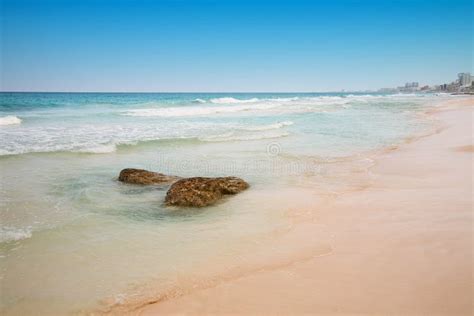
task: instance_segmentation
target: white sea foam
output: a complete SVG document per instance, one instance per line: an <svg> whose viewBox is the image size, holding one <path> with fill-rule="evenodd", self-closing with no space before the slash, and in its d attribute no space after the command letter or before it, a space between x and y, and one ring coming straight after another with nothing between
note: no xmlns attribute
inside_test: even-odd
<svg viewBox="0 0 474 316"><path fill-rule="evenodd" d="M273 131L269 131L261 133L251 133L231 132L219 135L203 137L198 138L202 141L215 142L238 141L245 141L256 140L271 139L285 137L289 135L289 132L279 131L281 132Z"/></svg>
<svg viewBox="0 0 474 316"><path fill-rule="evenodd" d="M266 110L280 106L276 104L266 103L260 103L262 104L248 105L226 106L211 106L179 107L157 108L134 109L123 112L122 114L127 116L148 117L176 117L199 116L203 116L235 113L239 112L258 111Z"/></svg>
<svg viewBox="0 0 474 316"><path fill-rule="evenodd" d="M0 117L0 126L5 125L12 125L21 124L22 120L19 118L15 116L6 116L4 117Z"/></svg>
<svg viewBox="0 0 474 316"><path fill-rule="evenodd" d="M266 130L279 129L284 127L293 125L294 123L290 121L283 121L285 122L280 122L272 124L258 126L254 126L244 127L241 129L248 131L262 131Z"/></svg>
<svg viewBox="0 0 474 316"><path fill-rule="evenodd" d="M113 123L95 124L78 123L80 124L53 124L42 126L29 126L19 131L11 131L7 129L0 129L0 155L11 155L35 152L71 152L105 154L116 151L118 145L133 145L139 142L160 140L165 139L169 140L196 139L201 136L218 135L240 127L242 124L235 124L200 121L196 122L176 121L170 121L160 124L151 124L147 122L137 122L137 120L128 120L120 124Z"/></svg>
<svg viewBox="0 0 474 316"><path fill-rule="evenodd" d="M350 99L337 96L322 96L318 97L313 97L271 98L265 98L237 99L229 97L211 99L210 102L217 105L166 107L157 107L127 110L120 113L125 116L148 117L182 117L201 116L237 114L241 115L264 114L282 114L312 112L320 112L325 110L329 106L335 106L350 103Z"/></svg>
<svg viewBox="0 0 474 316"><path fill-rule="evenodd" d="M221 104L229 104L248 103L254 103L259 101L259 99L258 98L244 99L238 99L231 97L223 97L221 98L216 98L210 99L211 104L212 103Z"/></svg>
<svg viewBox="0 0 474 316"><path fill-rule="evenodd" d="M320 96L275 97L238 99L234 98L217 98L212 100L223 104L214 104L199 98L192 104L183 105L143 104L144 108L137 108L137 104L112 109L107 106L104 114L97 109L83 110L79 116L68 108L27 113L28 117L39 115L31 120L36 124L25 124L18 128L0 128L0 155L11 155L35 152L57 152L62 151L104 154L116 151L118 146L125 144L136 144L140 142L167 139L171 140L184 138L208 141L245 140L274 137L280 137L286 133L293 121L305 130L315 127L320 122L318 117L299 115L305 113L333 113L339 111L343 114L347 111L348 120L355 115L371 115L372 109L377 115L380 105L402 105L397 109L412 111L410 103L422 102L418 95L354 95L338 96L334 95ZM328 115L324 115L321 127L330 124ZM363 111L358 114L359 105L364 106ZM21 119L10 115L14 122ZM430 96L423 96L423 103ZM100 117L96 119L96 113L102 113ZM338 116L338 119L343 119L346 115ZM365 107L366 103L375 107ZM2 117L3 121L9 117Z"/></svg>
<svg viewBox="0 0 474 316"><path fill-rule="evenodd" d="M206 103L206 100L205 100L198 98L194 100L193 101L193 102L198 103Z"/></svg>
<svg viewBox="0 0 474 316"><path fill-rule="evenodd" d="M32 234L31 227L25 228L0 227L0 242L5 242L16 241L31 238Z"/></svg>
<svg viewBox="0 0 474 316"><path fill-rule="evenodd" d="M276 130L282 129L293 124L292 120L272 123L252 124L241 122L216 122L198 121L194 122L182 121L171 121L161 124L151 124L147 121L143 122L132 121L118 125L114 124L94 125L89 124L42 126L31 126L13 133L7 130L0 131L0 156L22 154L36 152L66 152L100 154L115 153L120 145L135 145L140 142L163 140L176 141L185 139L212 140L216 139L220 141L240 139L257 139L262 137L261 132ZM263 134L263 138L269 137Z"/></svg>

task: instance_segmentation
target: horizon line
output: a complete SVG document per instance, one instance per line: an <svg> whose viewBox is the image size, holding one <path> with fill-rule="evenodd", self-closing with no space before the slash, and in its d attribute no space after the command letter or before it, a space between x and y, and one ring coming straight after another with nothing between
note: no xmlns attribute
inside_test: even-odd
<svg viewBox="0 0 474 316"><path fill-rule="evenodd" d="M25 91L6 91L0 90L0 93L124 93L122 94L131 93L150 93L148 94L156 93L171 94L175 93L190 94L200 94L198 93L207 94L230 93L253 93L258 94L281 93L288 93L286 94L295 93L348 93L355 92L353 93L364 92L378 92L378 90L366 89L368 90L353 90L319 91Z"/></svg>

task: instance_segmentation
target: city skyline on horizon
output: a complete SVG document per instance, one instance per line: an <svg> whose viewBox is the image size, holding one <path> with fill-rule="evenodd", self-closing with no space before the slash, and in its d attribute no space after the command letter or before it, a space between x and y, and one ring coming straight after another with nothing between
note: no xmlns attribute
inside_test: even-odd
<svg viewBox="0 0 474 316"><path fill-rule="evenodd" d="M393 87L380 87L376 89L369 89L349 90L343 88L339 90L317 91L318 90L310 91L42 91L12 90L2 90L0 85L0 93L132 93L147 93L154 94L152 93L174 94L172 93L181 94L226 94L226 93L233 94L239 93L246 94L263 94L268 93L279 94L277 93L286 94L309 93L375 93L380 92L384 93L390 90L401 92L404 92L399 89L407 88L410 84L416 84L416 88L429 87L431 90L423 92L434 92L434 89L451 84L455 84L459 79L451 80L453 78L446 80L442 83L437 83L428 85L422 82L406 80L405 82ZM474 84L474 76L469 72L458 73L458 77L463 74L470 76L473 84ZM422 92L424 90L416 90Z"/></svg>
<svg viewBox="0 0 474 316"><path fill-rule="evenodd" d="M1 0L2 6L1 73L0 90L6 92L186 92L194 93L279 92L341 92L374 91L382 88L399 86L408 81L416 81L424 85L437 85L453 80L460 71L473 73L472 30L463 23L471 18L472 2L464 0L452 3L448 1L402 0L388 2L343 0L331 2L290 1L230 1L225 3L213 1L101 1L63 1Z"/></svg>
<svg viewBox="0 0 474 316"><path fill-rule="evenodd" d="M382 87L375 89L371 89L349 90L343 88L339 90L327 91L259 91L25 91L16 91L0 90L0 93L170 93L197 94L201 93L206 94L214 94L237 93L253 93L257 94L274 93L288 94L297 93L350 93L352 92L357 93L361 93L368 92L373 93L380 92L387 89L395 89L400 88L407 84L414 83L419 84L419 87L428 86L431 88L437 87L444 84L444 85L455 82L456 80L449 79L442 83L438 83L430 85L422 83L421 84L417 81L413 81L407 80L395 87ZM474 77L472 74L471 76L474 82ZM468 71L464 73L470 74Z"/></svg>

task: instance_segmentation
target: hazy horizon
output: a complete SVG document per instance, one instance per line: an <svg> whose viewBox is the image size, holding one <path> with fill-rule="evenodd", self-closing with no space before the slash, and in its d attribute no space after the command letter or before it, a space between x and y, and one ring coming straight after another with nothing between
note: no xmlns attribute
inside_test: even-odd
<svg viewBox="0 0 474 316"><path fill-rule="evenodd" d="M0 90L0 93L41 93L62 94L60 93L69 94L75 94L73 93L82 94L95 94L93 93L100 94L324 94L367 93L377 93L380 91L374 90L368 90L357 90L323 91L274 91L276 92L268 91L197 91L191 92L193 91L38 91L19 91L21 90L14 91ZM403 93L401 90L395 93ZM379 92L381 93L387 93L389 92ZM435 91L428 91L431 92Z"/></svg>

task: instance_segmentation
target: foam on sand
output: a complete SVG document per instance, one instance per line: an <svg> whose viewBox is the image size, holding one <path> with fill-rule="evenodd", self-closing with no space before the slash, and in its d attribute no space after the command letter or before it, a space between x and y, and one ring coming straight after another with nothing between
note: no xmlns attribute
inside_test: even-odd
<svg viewBox="0 0 474 316"><path fill-rule="evenodd" d="M5 242L17 241L25 239L31 238L32 235L31 228L20 228L4 227L0 227L0 243Z"/></svg>

